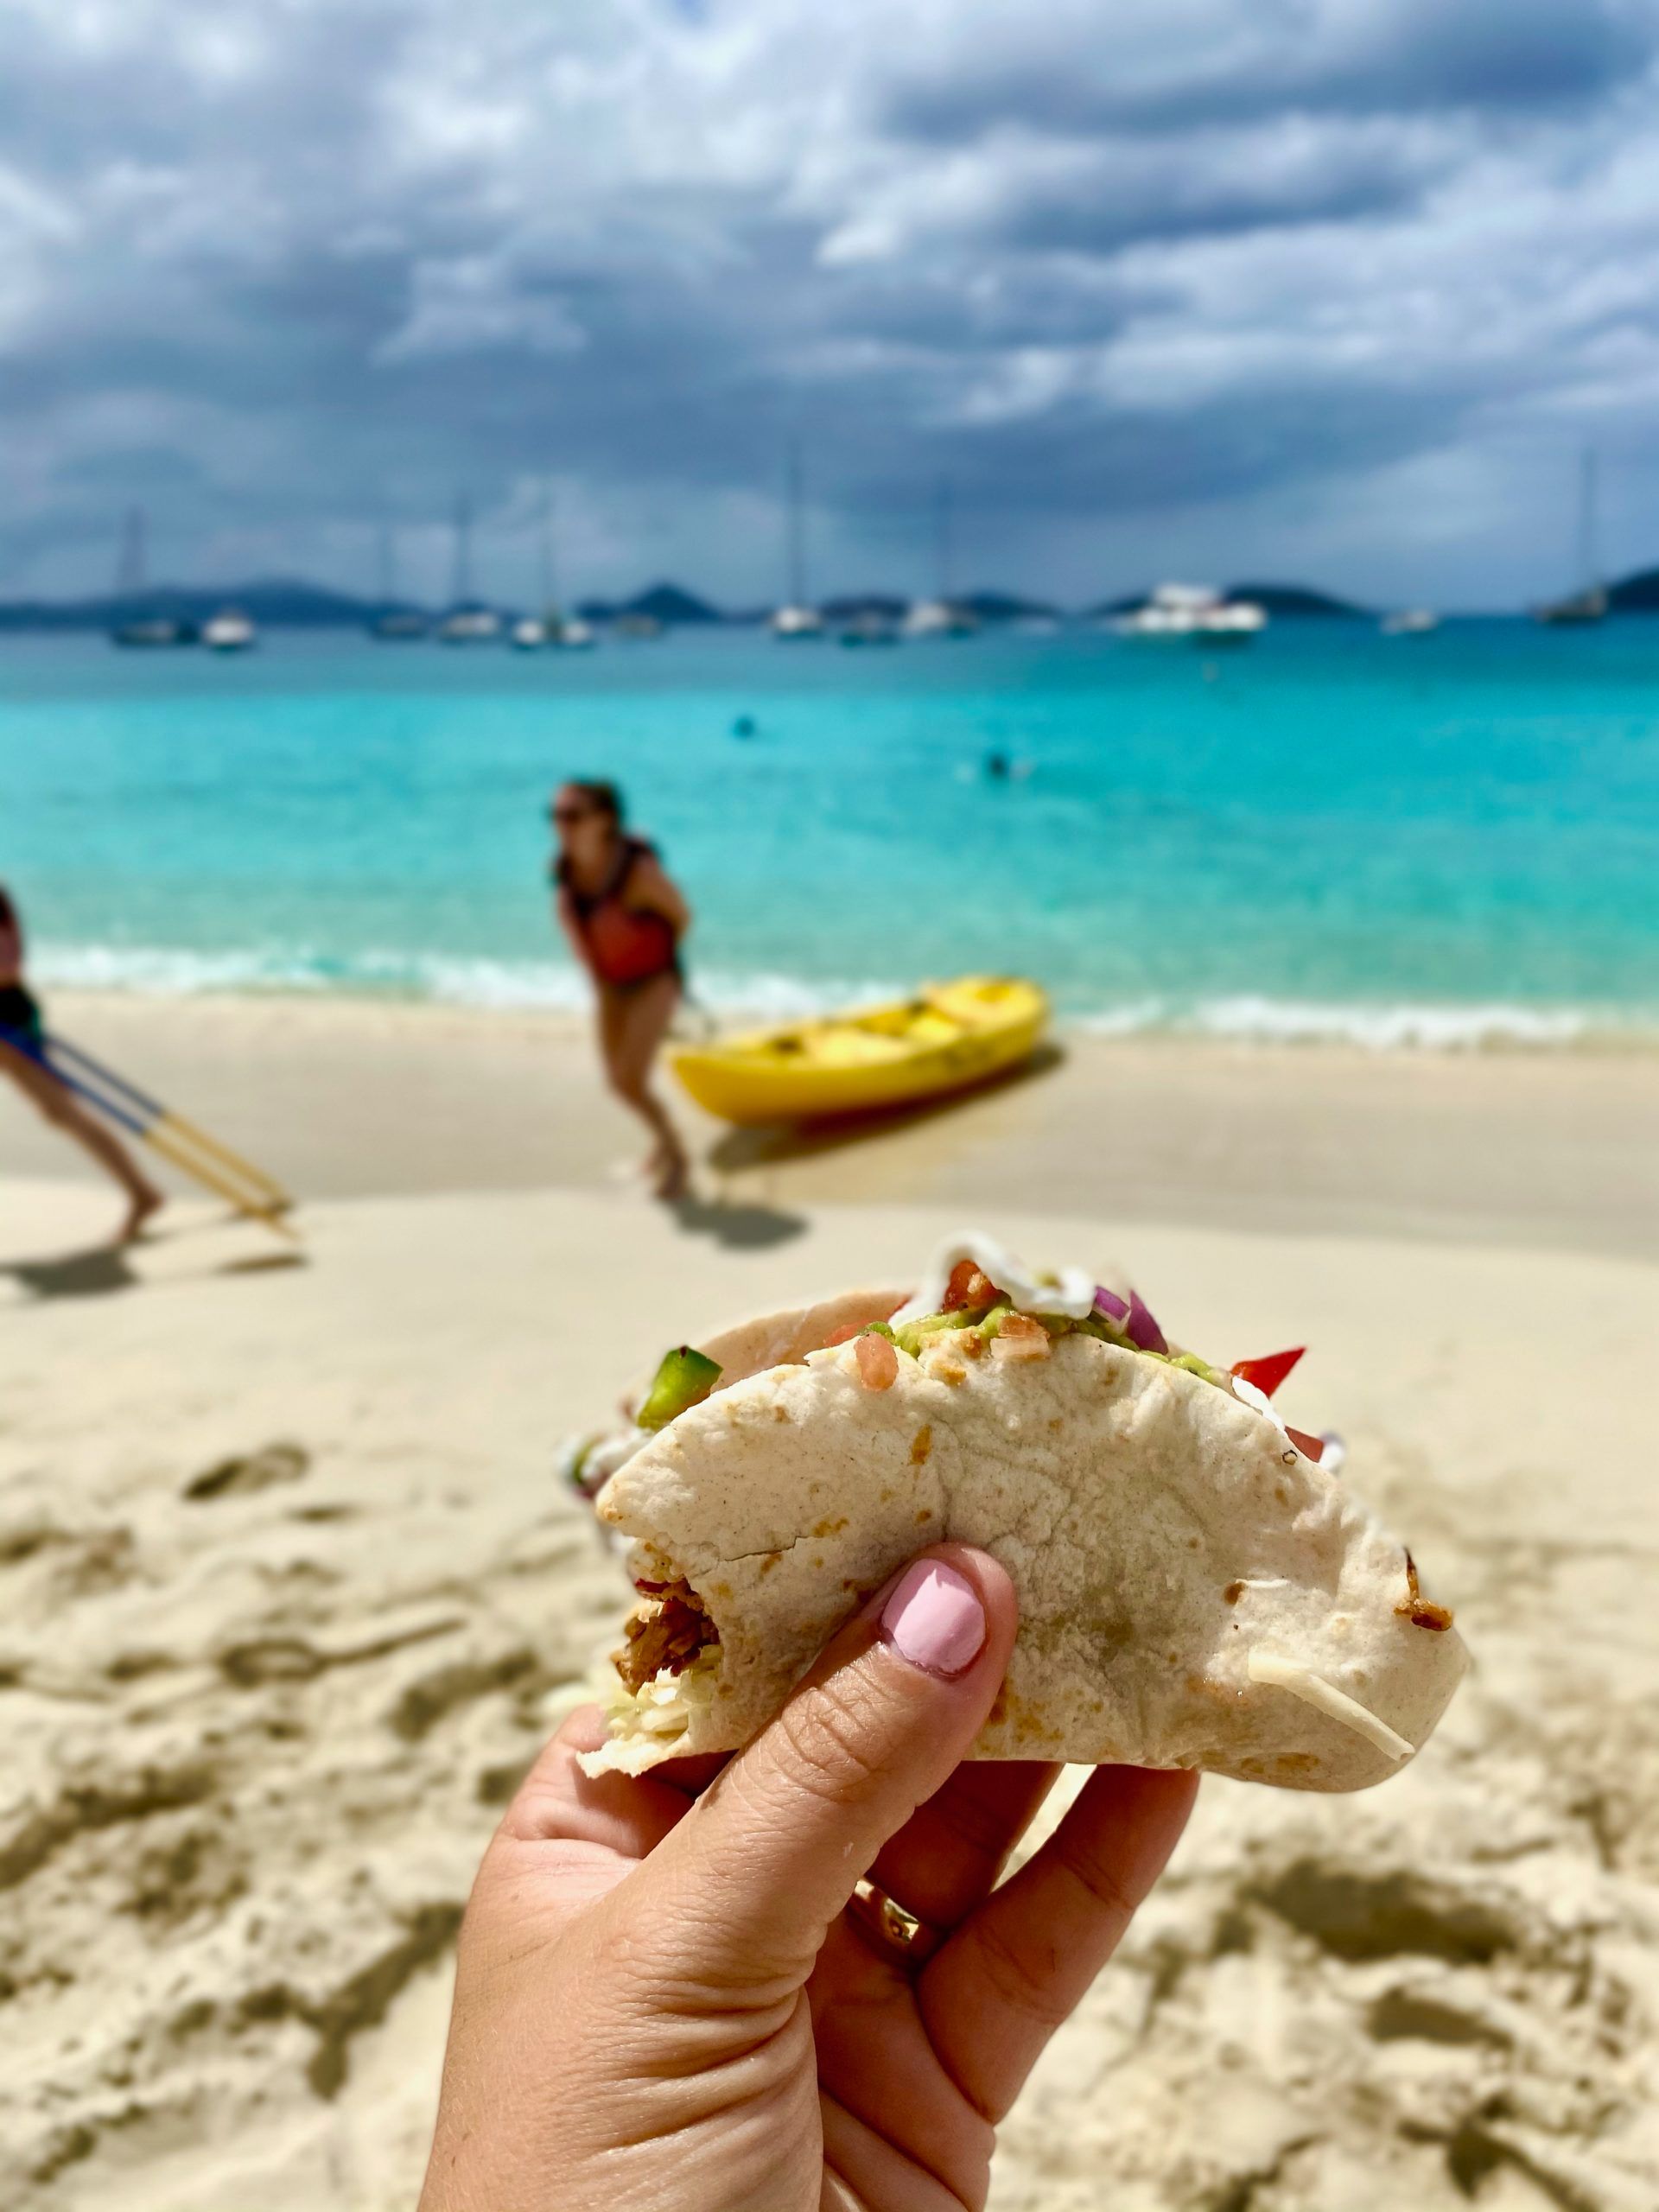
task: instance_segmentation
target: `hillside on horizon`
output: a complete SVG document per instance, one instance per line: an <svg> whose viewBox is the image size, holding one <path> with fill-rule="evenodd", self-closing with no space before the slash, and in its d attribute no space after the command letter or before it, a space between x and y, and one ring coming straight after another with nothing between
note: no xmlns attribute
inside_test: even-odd
<svg viewBox="0 0 1659 2212"><path fill-rule="evenodd" d="M296 578L275 577L219 586L161 585L138 592L109 593L73 599L22 598L0 601L0 632L98 631L146 617L164 616L200 625L229 607L239 607L262 628L366 628L388 613L414 613L435 620L448 608L409 598L365 598ZM632 616L649 616L667 628L753 626L766 621L771 607L722 608L683 585L663 579L623 598L588 597L575 610L591 621L607 623ZM1066 609L1057 603L1006 591L982 589L954 593L951 599L988 626L1038 617L1095 620L1137 610L1150 599L1151 586ZM1278 620L1376 620L1376 609L1339 595L1298 583L1243 582L1225 587L1224 600L1254 600ZM1618 614L1659 614L1659 565L1637 570L1608 586L1610 610ZM869 609L900 616L909 602L888 591L835 592L816 603L833 624ZM508 616L522 610L518 601L480 600Z"/></svg>

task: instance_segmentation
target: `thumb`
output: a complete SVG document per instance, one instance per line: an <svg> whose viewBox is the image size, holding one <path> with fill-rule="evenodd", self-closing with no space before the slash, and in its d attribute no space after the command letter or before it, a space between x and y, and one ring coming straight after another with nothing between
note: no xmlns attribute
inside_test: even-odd
<svg viewBox="0 0 1659 2212"><path fill-rule="evenodd" d="M841 1630L773 1722L727 1767L646 1864L671 1893L660 1925L672 1937L677 1965L717 1976L721 1989L753 1989L783 1978L804 1980L833 1921L884 1844L949 1777L987 1717L1003 1680L1018 1622L1014 1586L995 1558L959 1545L940 1545L914 1560Z"/></svg>

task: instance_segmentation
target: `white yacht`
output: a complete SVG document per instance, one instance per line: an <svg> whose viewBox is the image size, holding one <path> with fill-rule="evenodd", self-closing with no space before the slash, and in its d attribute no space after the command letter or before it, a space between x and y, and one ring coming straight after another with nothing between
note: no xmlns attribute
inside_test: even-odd
<svg viewBox="0 0 1659 2212"><path fill-rule="evenodd" d="M246 612L228 607L216 613L201 627L200 640L203 645L214 652L226 653L249 651L257 643L257 634L255 624Z"/></svg>
<svg viewBox="0 0 1659 2212"><path fill-rule="evenodd" d="M1432 633L1440 626L1441 617L1431 609L1418 607L1390 613L1382 618L1379 626L1384 636L1416 636Z"/></svg>
<svg viewBox="0 0 1659 2212"><path fill-rule="evenodd" d="M1109 618L1106 626L1125 638L1157 641L1194 641L1209 645L1244 644L1266 628L1268 619L1266 609L1253 601L1230 601L1211 587L1167 583L1158 586L1141 607Z"/></svg>
<svg viewBox="0 0 1659 2212"><path fill-rule="evenodd" d="M551 642L562 650L591 650L596 643L594 629L591 624L580 617L573 616L564 620L560 625Z"/></svg>

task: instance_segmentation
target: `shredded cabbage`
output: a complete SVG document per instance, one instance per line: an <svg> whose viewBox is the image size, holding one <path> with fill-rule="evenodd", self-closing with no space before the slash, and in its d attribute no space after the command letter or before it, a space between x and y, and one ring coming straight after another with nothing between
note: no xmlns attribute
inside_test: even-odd
<svg viewBox="0 0 1659 2212"><path fill-rule="evenodd" d="M712 1708L721 1656L719 1645L708 1645L677 1675L665 1668L636 1692L630 1692L612 1667L603 1700L612 1740L675 1740L688 1731L695 1713Z"/></svg>

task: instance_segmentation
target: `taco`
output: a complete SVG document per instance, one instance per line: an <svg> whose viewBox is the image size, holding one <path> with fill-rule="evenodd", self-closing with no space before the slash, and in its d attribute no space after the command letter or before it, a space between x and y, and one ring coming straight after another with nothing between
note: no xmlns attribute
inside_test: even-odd
<svg viewBox="0 0 1659 2212"><path fill-rule="evenodd" d="M1221 1370L1169 1343L1139 1295L1119 1296L1077 1268L1039 1279L989 1239L974 1236L939 1253L920 1292L896 1308L874 1291L752 1325L725 1341L747 1371L734 1381L711 1351L672 1354L643 1405L639 1447L613 1473L598 1503L599 1518L626 1541L638 1601L613 1663L609 1740L588 1764L639 1773L668 1758L740 1748L766 1724L839 1625L918 1549L947 1537L984 1548L1007 1567L1019 1592L1020 1627L1005 1684L972 1755L1200 1769L1290 1788L1348 1791L1385 1779L1416 1753L1444 1710L1467 1661L1448 1611L1423 1597L1414 1563L1337 1478L1332 1440L1286 1427L1269 1396L1299 1354Z"/></svg>

